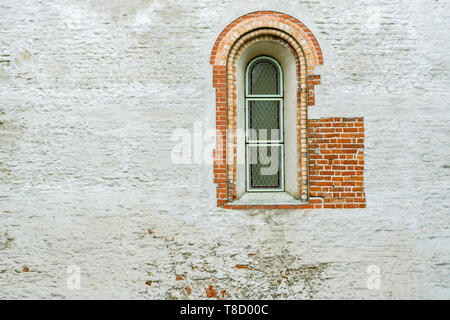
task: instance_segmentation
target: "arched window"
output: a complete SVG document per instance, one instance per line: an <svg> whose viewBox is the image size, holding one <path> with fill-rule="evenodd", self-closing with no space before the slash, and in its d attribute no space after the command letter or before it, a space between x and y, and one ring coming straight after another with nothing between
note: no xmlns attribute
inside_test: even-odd
<svg viewBox="0 0 450 320"><path fill-rule="evenodd" d="M261 56L252 60L248 65L246 71L245 91L246 121L246 189L249 192L276 191L284 191L284 145L283 122L283 76L280 64L273 58L266 56Z"/></svg>

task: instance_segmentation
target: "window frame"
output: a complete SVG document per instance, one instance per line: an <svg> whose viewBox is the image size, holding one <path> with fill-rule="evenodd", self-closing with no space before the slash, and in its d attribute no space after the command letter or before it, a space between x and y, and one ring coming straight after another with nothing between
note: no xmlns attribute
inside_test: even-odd
<svg viewBox="0 0 450 320"><path fill-rule="evenodd" d="M246 144L245 148L246 154L246 188L247 192L284 192L284 181L285 183L284 174L284 144L270 143L260 143L256 144ZM265 187L257 188L250 188L250 181L251 177L250 176L249 163L248 148L258 146L271 146L280 147L281 149L280 153L281 157L280 164L280 188L263 188Z"/></svg>
<svg viewBox="0 0 450 320"><path fill-rule="evenodd" d="M247 65L245 75L245 86L244 90L245 108L245 150L246 192L284 192L285 190L284 183L285 185L284 166L285 159L284 148L284 113L283 104L284 100L283 71L278 61L271 57L263 55L250 60ZM261 146L273 146L280 147L280 188L251 188L250 183L249 151L248 151L249 147L258 147ZM250 119L249 114L250 110L249 105L250 101L279 101L279 140L249 140ZM249 76L251 67L260 60L270 60L275 66L278 73L278 94L248 94L250 85Z"/></svg>

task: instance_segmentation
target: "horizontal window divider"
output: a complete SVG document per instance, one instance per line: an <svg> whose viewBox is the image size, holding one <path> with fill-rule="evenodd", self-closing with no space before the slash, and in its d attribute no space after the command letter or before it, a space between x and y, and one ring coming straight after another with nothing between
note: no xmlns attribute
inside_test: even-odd
<svg viewBox="0 0 450 320"><path fill-rule="evenodd" d="M248 100L256 100L254 101L261 100L280 100L280 102L283 98L283 96L281 95L247 95L246 98Z"/></svg>
<svg viewBox="0 0 450 320"><path fill-rule="evenodd" d="M267 188L263 187L265 188L250 188L246 191L249 192L275 192L273 191L279 192L283 192L284 190L284 188L269 188L271 189Z"/></svg>
<svg viewBox="0 0 450 320"><path fill-rule="evenodd" d="M284 141L280 140L250 140L246 142L248 143L246 144L253 145L257 145L261 146L270 145L280 145L284 144Z"/></svg>

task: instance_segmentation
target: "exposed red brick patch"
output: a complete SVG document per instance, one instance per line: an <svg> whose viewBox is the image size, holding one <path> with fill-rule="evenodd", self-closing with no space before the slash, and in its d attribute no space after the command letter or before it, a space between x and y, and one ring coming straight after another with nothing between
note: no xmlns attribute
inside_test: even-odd
<svg viewBox="0 0 450 320"><path fill-rule="evenodd" d="M179 275L177 275L176 278L177 282L179 280L183 280L183 276Z"/></svg>
<svg viewBox="0 0 450 320"><path fill-rule="evenodd" d="M352 118L331 117L313 120L309 120L309 148L310 158L309 162L310 184L310 198L319 197L319 201L323 201L323 208L335 209L350 208L366 208L366 203L363 174L364 164L364 123L362 117ZM315 201L317 199L311 199L310 202Z"/></svg>
<svg viewBox="0 0 450 320"><path fill-rule="evenodd" d="M247 265L243 265L239 264L235 266L235 268L240 269L249 269L249 266Z"/></svg>
<svg viewBox="0 0 450 320"><path fill-rule="evenodd" d="M221 293L221 299L225 299L229 297L229 294L225 291L227 290L222 290Z"/></svg>
<svg viewBox="0 0 450 320"><path fill-rule="evenodd" d="M217 292L215 291L214 290L213 286L211 285L210 284L208 289L206 289L206 294L207 298L213 298L217 296Z"/></svg>
<svg viewBox="0 0 450 320"><path fill-rule="evenodd" d="M192 294L191 293L191 289L188 285L186 288L185 286L185 290L188 295Z"/></svg>
<svg viewBox="0 0 450 320"><path fill-rule="evenodd" d="M25 266L24 268L23 266L23 272L29 272L30 269L29 268Z"/></svg>

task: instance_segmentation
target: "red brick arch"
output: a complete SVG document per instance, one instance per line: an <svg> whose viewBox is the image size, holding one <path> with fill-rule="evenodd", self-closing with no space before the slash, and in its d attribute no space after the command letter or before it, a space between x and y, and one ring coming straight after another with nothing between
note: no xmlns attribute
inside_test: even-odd
<svg viewBox="0 0 450 320"><path fill-rule="evenodd" d="M214 44L211 54L210 63L213 65L220 65L220 60L227 52L227 46L231 46L237 38L252 30L262 28L269 28L273 29L284 30L297 39L307 41L301 46L309 50L312 56L310 58L312 65L323 64L323 57L321 48L314 34L302 23L297 19L289 15L280 12L272 11L257 11L242 16L236 19L228 25L224 29L220 34Z"/></svg>

